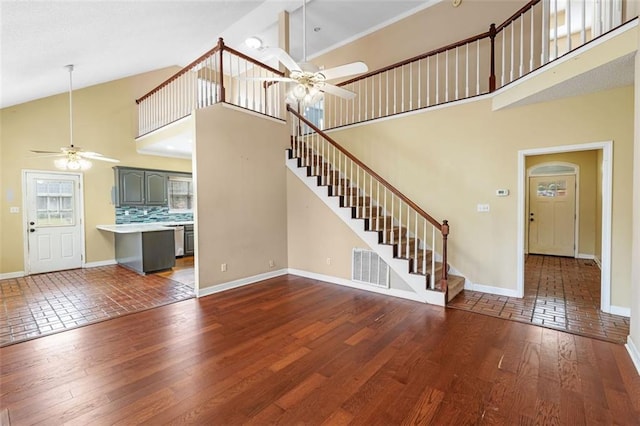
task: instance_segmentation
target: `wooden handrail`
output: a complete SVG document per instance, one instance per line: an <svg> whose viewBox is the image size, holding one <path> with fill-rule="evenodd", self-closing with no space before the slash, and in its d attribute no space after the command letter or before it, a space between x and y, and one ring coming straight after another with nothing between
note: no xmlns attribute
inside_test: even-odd
<svg viewBox="0 0 640 426"><path fill-rule="evenodd" d="M292 108L290 104L287 104L287 110L330 143L333 145L347 157L380 182L399 198L419 214L425 218L435 227L439 229L441 233L445 230L444 226L423 210L396 188L363 163L339 144L333 139L296 111ZM446 228L448 234L448 224Z"/></svg>
<svg viewBox="0 0 640 426"><path fill-rule="evenodd" d="M476 35L454 43L433 50L393 64L358 76L337 84L339 86L344 86L382 73L397 68L401 67L410 63L448 51L485 38L493 37L492 42L496 35L521 15L541 1L542 0L531 0L497 27L492 23L489 31ZM492 54L491 68L495 69L494 57ZM494 78L494 91L495 89L495 76Z"/></svg>
<svg viewBox="0 0 640 426"><path fill-rule="evenodd" d="M216 53L220 50L220 46L216 44L216 46L202 55L185 67L146 94L140 98L135 100L137 104L138 104L161 89L169 84L176 79L190 70L194 66Z"/></svg>
<svg viewBox="0 0 640 426"><path fill-rule="evenodd" d="M521 15L541 1L542 0L532 0L521 8L501 24L496 27L496 32L500 32L502 30L511 23L517 19Z"/></svg>
<svg viewBox="0 0 640 426"><path fill-rule="evenodd" d="M193 61L169 78L146 94L135 101L138 104L187 72L199 63L203 61L218 52L222 52L227 51L253 64L282 77L285 75L283 72L246 55L224 44L223 38L219 38L216 46ZM221 54L220 63L220 68L222 71L222 56ZM224 99L224 89L220 98Z"/></svg>
<svg viewBox="0 0 640 426"><path fill-rule="evenodd" d="M337 84L338 86L342 86L379 74L408 64L432 56L442 53L448 50L456 48L475 41L480 40L489 36L489 31L468 38L451 44L419 55L370 72L360 75L356 77Z"/></svg>

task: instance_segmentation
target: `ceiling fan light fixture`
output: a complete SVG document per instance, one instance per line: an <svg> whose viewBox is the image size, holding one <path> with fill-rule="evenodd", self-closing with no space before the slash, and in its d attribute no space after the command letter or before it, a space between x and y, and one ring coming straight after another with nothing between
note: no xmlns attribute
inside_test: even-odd
<svg viewBox="0 0 640 426"><path fill-rule="evenodd" d="M90 169L92 167L92 163L88 160L82 158L76 155L69 154L68 156L61 158L55 160L54 163L57 168L63 170L69 170L73 171Z"/></svg>

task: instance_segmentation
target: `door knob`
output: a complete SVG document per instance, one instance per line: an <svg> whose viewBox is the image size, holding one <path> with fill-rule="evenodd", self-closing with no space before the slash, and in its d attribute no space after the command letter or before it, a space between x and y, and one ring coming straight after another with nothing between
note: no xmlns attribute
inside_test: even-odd
<svg viewBox="0 0 640 426"><path fill-rule="evenodd" d="M36 222L32 221L29 223L31 226L35 225L35 223Z"/></svg>
<svg viewBox="0 0 640 426"><path fill-rule="evenodd" d="M34 228L30 228L29 232L35 232L36 230Z"/></svg>
<svg viewBox="0 0 640 426"><path fill-rule="evenodd" d="M534 220L534 219L532 216L530 219L530 222L533 222Z"/></svg>

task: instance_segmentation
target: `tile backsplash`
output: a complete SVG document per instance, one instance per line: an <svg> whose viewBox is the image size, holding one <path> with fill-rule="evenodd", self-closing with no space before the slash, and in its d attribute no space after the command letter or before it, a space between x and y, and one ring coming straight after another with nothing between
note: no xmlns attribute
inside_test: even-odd
<svg viewBox="0 0 640 426"><path fill-rule="evenodd" d="M170 213L168 207L115 207L116 219L116 224L143 223L156 222L193 221L193 213Z"/></svg>

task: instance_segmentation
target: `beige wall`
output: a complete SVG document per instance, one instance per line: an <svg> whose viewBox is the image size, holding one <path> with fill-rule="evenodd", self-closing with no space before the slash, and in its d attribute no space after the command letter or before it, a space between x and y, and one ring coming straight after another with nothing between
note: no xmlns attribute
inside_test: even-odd
<svg viewBox="0 0 640 426"><path fill-rule="evenodd" d="M614 140L614 160L612 282L612 305L628 307L630 295L631 202L629 189L632 183L633 98L630 86L590 95L492 112L490 100L482 100L429 111L405 117L332 132L333 137L437 219L448 219L451 225L450 246L450 263L475 283L516 290L517 192L517 150ZM494 192L499 188L511 189L511 197L497 198ZM489 213L476 213L477 203L488 203L492 207ZM545 132L539 131L541 123L545 123Z"/></svg>
<svg viewBox="0 0 640 426"><path fill-rule="evenodd" d="M23 272L22 169L49 171L54 169L52 158L38 158L28 150L33 149L58 151L61 146L69 145L69 117L68 94L60 94L0 110L0 188L1 192L0 209L2 213L0 217L0 273ZM174 67L161 70L74 91L74 144L87 150L99 152L106 156L119 159L122 166L134 166L185 171L191 171L191 161L136 154L134 139L137 134L137 111L135 100L174 72ZM85 237L86 262L108 261L114 259L113 235L96 230L95 225L115 223L115 211L111 201L111 192L114 182L112 163L93 161L93 167L84 173ZM10 207L19 207L21 211L18 215L8 213Z"/></svg>
<svg viewBox="0 0 640 426"><path fill-rule="evenodd" d="M367 244L363 241L336 215L289 170L287 176L288 247L289 264L290 268L347 279L351 278L351 255L353 247L368 248Z"/></svg>
<svg viewBox="0 0 640 426"><path fill-rule="evenodd" d="M517 11L524 3L516 1L486 0L464 0L459 7L453 8L450 1L443 1L380 30L356 40L349 44L312 59L314 63L330 67L356 60L364 60L372 71L394 63L487 31L492 22L500 23Z"/></svg>
<svg viewBox="0 0 640 426"><path fill-rule="evenodd" d="M579 241L578 253L586 255L595 255L596 251L596 243L599 239L597 235L600 231L597 225L597 216L602 209L601 204L597 205L597 175L599 168L597 163L598 155L597 150L533 156L526 157L526 166L527 170L534 166L544 163L551 162L568 162L579 166L579 188L577 210L579 217L579 222L578 243Z"/></svg>
<svg viewBox="0 0 640 426"><path fill-rule="evenodd" d="M285 123L220 104L205 109L197 110L195 124L195 150L196 210L195 214L197 242L196 253L197 280L200 292L218 285L287 267L287 227L286 180L284 154L289 139L288 128ZM228 271L222 273L221 266L225 262ZM269 260L274 260L274 268L269 267Z"/></svg>

